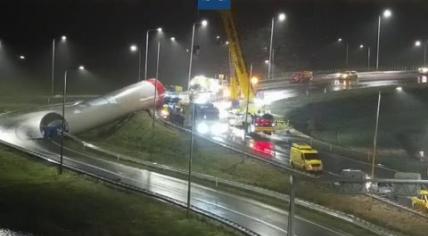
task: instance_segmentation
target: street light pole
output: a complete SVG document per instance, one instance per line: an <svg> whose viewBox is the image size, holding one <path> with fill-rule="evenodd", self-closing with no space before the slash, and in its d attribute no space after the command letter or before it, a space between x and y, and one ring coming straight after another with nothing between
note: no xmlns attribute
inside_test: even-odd
<svg viewBox="0 0 428 236"><path fill-rule="evenodd" d="M360 44L360 49L364 49L366 47L367 49L367 69L369 72L370 68L370 62L371 52L371 48L370 46L365 46L364 44Z"/></svg>
<svg viewBox="0 0 428 236"><path fill-rule="evenodd" d="M138 47L138 81L141 81L141 70L142 54L142 49L140 44Z"/></svg>
<svg viewBox="0 0 428 236"><path fill-rule="evenodd" d="M188 215L191 205L191 182L192 164L193 154L194 138L193 131L194 133L195 114L195 107L194 103L191 103L192 114L191 121L191 133L190 148L189 152L188 171L188 182L187 201L187 213Z"/></svg>
<svg viewBox="0 0 428 236"><path fill-rule="evenodd" d="M67 81L68 73L69 69L66 69L64 73L63 86L63 92L62 111L61 131L60 150L60 159L59 170L59 174L62 174L63 170L63 163L64 143L64 133L66 128L65 119L65 105L66 101L67 85ZM80 70L85 70L84 66L82 65L81 65L77 68Z"/></svg>
<svg viewBox="0 0 428 236"><path fill-rule="evenodd" d="M349 42L346 40L342 38L338 38L337 42L338 42L341 46L343 42L344 43L345 51L345 67L348 67L349 63Z"/></svg>
<svg viewBox="0 0 428 236"><path fill-rule="evenodd" d="M51 70L51 95L54 96L54 85L55 69L55 58L56 44L56 40L55 37L52 41L52 47Z"/></svg>
<svg viewBox="0 0 428 236"><path fill-rule="evenodd" d="M377 39L377 47L376 64L376 70L380 69L379 68L379 59L380 43L380 38L381 22L381 16L379 16L378 18L378 22Z"/></svg>
<svg viewBox="0 0 428 236"><path fill-rule="evenodd" d="M190 54L189 62L188 79L188 92L190 89L190 85L192 70L193 57L194 43L195 33L196 27L196 23L194 23L192 27L192 35L191 39Z"/></svg>
<svg viewBox="0 0 428 236"><path fill-rule="evenodd" d="M156 108L157 88L157 82L159 78L159 70L160 52L160 42L158 42L157 48L157 52L156 69L156 77L154 86L155 88L154 94L153 107L153 116L152 127L154 130L155 126Z"/></svg>
<svg viewBox="0 0 428 236"><path fill-rule="evenodd" d="M346 58L345 59L346 63L346 67L349 67L349 44L350 43L346 42Z"/></svg>
<svg viewBox="0 0 428 236"><path fill-rule="evenodd" d="M192 111L191 122L191 133L190 148L189 152L188 169L188 182L187 203L187 212L189 212L191 204L191 179L192 165L193 153L194 137L193 133L194 131L194 127L195 105L193 104L190 92L190 85L192 70L194 42L195 33L196 27L196 23L193 23L192 28L192 34L190 52L189 62L188 81L188 90L190 103Z"/></svg>
<svg viewBox="0 0 428 236"><path fill-rule="evenodd" d="M245 118L244 123L245 121L244 139L246 138L248 131L248 121L247 123L248 117L249 104L250 96L250 90L251 84L252 86L251 80L253 76L253 64L250 64L250 73L248 82L247 93L247 102L246 107Z"/></svg>
<svg viewBox="0 0 428 236"><path fill-rule="evenodd" d="M380 50L380 44L381 26L381 22L382 16L386 18L389 18L392 14L390 10L388 9L387 9L383 11L382 15L379 15L378 18L378 22L377 39L377 47L376 64L376 70L380 69L379 68L379 64Z"/></svg>
<svg viewBox="0 0 428 236"><path fill-rule="evenodd" d="M268 72L267 79L270 80L271 78L272 61L272 56L273 42L273 38L275 22L275 17L272 17L271 28L270 40L269 51L269 55Z"/></svg>
<svg viewBox="0 0 428 236"><path fill-rule="evenodd" d="M295 182L294 175L290 175L289 179L290 183L290 191L289 200L288 219L287 232L287 236L294 236L294 224L295 206Z"/></svg>
<svg viewBox="0 0 428 236"><path fill-rule="evenodd" d="M60 159L59 170L59 174L62 174L63 170L63 161L64 139L65 121L65 108L66 98L67 82L67 78L68 70L65 70L64 76L63 87L63 92L62 111L61 132L60 152Z"/></svg>
<svg viewBox="0 0 428 236"><path fill-rule="evenodd" d="M371 52L371 48L369 45L367 48L367 64L368 72L370 69L370 62Z"/></svg>
<svg viewBox="0 0 428 236"><path fill-rule="evenodd" d="M149 31L151 30L147 30L146 33L146 39L145 54L145 70L144 79L147 80L147 73L148 57L148 52L149 36Z"/></svg>
<svg viewBox="0 0 428 236"><path fill-rule="evenodd" d="M269 58L268 69L267 80L272 79L272 74L273 56L273 45L275 25L275 21L276 17L274 16L271 21L270 41L269 48ZM283 13L279 13L278 16L278 20L281 22L285 20L286 19L286 15Z"/></svg>
<svg viewBox="0 0 428 236"><path fill-rule="evenodd" d="M371 177L374 178L375 172L375 163L377 148L377 138L378 134L379 118L380 109L381 101L381 91L379 91L378 96L377 110L376 117L376 122L375 131L373 139L373 150L371 168Z"/></svg>
<svg viewBox="0 0 428 236"><path fill-rule="evenodd" d="M52 54L51 57L51 94L53 97L54 93L55 69L56 51L56 38L54 38L52 39L51 54ZM61 38L61 42L66 42L67 38L65 35L62 35Z"/></svg>
<svg viewBox="0 0 428 236"><path fill-rule="evenodd" d="M146 37L145 54L145 68L144 79L147 80L148 68L148 55L149 39L149 33L152 31L162 32L162 28L160 27L159 27L155 29L148 29L146 32Z"/></svg>
<svg viewBox="0 0 428 236"><path fill-rule="evenodd" d="M424 50L423 63L424 67L426 64L427 52L427 48L428 40L426 40L424 44Z"/></svg>
<svg viewBox="0 0 428 236"><path fill-rule="evenodd" d="M191 41L190 54L189 61L188 82L188 89L190 104L192 110L191 123L191 138L189 154L188 171L188 182L187 203L187 212L188 214L191 206L191 178L192 166L193 152L194 140L194 136L193 131L194 133L195 109L195 105L192 100L193 100L191 95L190 92L190 85L192 72L193 54L194 44L195 40L195 36L196 26L198 23L194 22L192 26L192 34ZM204 21L201 21L200 25L205 26L209 23L206 20L202 20Z"/></svg>

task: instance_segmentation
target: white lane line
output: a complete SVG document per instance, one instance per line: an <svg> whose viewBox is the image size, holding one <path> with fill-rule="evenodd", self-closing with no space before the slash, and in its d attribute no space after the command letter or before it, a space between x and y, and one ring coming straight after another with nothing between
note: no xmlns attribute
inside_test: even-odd
<svg viewBox="0 0 428 236"><path fill-rule="evenodd" d="M204 203L208 205L212 205L212 206L220 208L226 211L230 211L231 212L248 218L255 221L263 224L280 231L287 233L287 231L286 230L279 227L270 223L260 219L243 213L235 210L230 209L232 208L225 207L216 203L213 203L200 198L192 198L194 199Z"/></svg>

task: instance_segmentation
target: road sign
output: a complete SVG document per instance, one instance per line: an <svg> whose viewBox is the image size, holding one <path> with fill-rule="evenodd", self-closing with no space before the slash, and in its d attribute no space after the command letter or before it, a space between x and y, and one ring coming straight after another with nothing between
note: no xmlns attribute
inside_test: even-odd
<svg viewBox="0 0 428 236"><path fill-rule="evenodd" d="M231 8L231 0L198 0L198 10L230 10Z"/></svg>

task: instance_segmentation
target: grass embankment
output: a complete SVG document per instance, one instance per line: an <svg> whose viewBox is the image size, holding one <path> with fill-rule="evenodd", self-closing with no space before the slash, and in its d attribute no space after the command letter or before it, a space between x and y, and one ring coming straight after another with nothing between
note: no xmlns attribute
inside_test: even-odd
<svg viewBox="0 0 428 236"><path fill-rule="evenodd" d="M48 166L28 158L0 145L0 228L4 227L19 231L30 232L36 235L234 235L220 227L212 225L204 220L193 215L186 217L185 211L171 205L157 201L141 194L132 193L112 187L87 177L66 171L60 177L57 173L57 168Z"/></svg>
<svg viewBox="0 0 428 236"><path fill-rule="evenodd" d="M283 101L274 105L276 111L281 111L281 115L285 116L295 128L318 139L354 150L363 154L358 156L363 160L367 161L367 154L371 151L374 131L378 96L376 90L372 90L359 93L351 92L327 94L322 97L306 98L306 101ZM382 97L379 124L378 146L379 162L389 167L403 171L414 171L425 173L428 165L417 160L420 151L428 152L428 132L426 124L428 123L428 97L427 88L414 88L398 91L389 89L383 92Z"/></svg>
<svg viewBox="0 0 428 236"><path fill-rule="evenodd" d="M145 160L167 165L177 168L186 169L187 165L189 135L184 133L169 129L157 123L154 135L150 119L145 113L140 113L121 125L110 125L79 135L84 140L98 145L107 149L122 153ZM386 204L374 201L364 195L354 196L337 194L329 188L310 181L299 181L297 195L302 198L335 209L352 214L395 230L403 232L407 235L425 235L428 230L428 220L417 217L405 211L401 211ZM194 171L265 188L284 193L288 193L289 187L287 174L273 167L231 152L201 140L196 140L195 155L193 161L193 167ZM336 221L337 225L341 224Z"/></svg>

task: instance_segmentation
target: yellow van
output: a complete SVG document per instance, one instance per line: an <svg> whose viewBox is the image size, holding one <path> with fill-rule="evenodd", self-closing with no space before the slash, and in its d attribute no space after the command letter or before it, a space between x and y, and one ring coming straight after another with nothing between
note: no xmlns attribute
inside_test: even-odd
<svg viewBox="0 0 428 236"><path fill-rule="evenodd" d="M323 168L323 164L320 158L319 159L318 151L314 149L310 146L306 144L301 144L293 143L291 148L290 151L290 164L293 168L300 169L310 172L322 172Z"/></svg>
<svg viewBox="0 0 428 236"><path fill-rule="evenodd" d="M428 212L428 191L426 190L420 190L418 194L418 196L412 197L411 200L413 208L426 212Z"/></svg>

